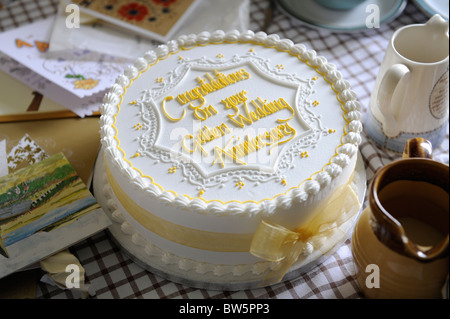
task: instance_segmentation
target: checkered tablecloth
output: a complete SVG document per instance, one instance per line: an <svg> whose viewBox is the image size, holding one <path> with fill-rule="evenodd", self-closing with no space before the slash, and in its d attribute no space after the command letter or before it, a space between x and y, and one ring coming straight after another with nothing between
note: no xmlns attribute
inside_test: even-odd
<svg viewBox="0 0 450 319"><path fill-rule="evenodd" d="M231 292L212 291L188 287L165 280L143 269L123 254L115 244L107 231L98 234L72 247L71 251L76 255L86 271L86 280L92 287L95 292L94 298L189 298L193 299L208 298L278 298L282 299L303 298L363 298L355 279L355 269L351 253L349 238L337 252L321 264L301 277L269 287L250 290ZM370 97L379 68L385 53L388 41L395 30L404 25L415 23L424 23L429 19L410 1L401 15L393 21L378 28L352 33L334 33L312 29L284 15L279 9L275 10L272 22L267 31L306 45L325 57L337 67L351 84L363 107L362 114L366 115ZM55 14L58 0L16 0L0 11L0 32L8 30ZM360 149L365 165L368 185L378 168L398 158L395 154L380 149L364 134ZM269 0L252 0L250 8L250 29L257 31L262 29ZM40 282L37 293L38 298L73 298L71 293ZM446 139L441 146L434 150L434 159L448 163L448 130Z"/></svg>

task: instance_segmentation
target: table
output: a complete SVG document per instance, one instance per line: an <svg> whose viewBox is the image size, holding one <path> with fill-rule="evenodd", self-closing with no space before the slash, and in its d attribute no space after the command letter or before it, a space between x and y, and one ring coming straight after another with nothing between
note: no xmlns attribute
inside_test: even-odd
<svg viewBox="0 0 450 319"><path fill-rule="evenodd" d="M312 299L363 298L356 281L349 238L338 251L324 262L299 278L268 287L250 290L232 292L212 291L191 288L165 280L143 269L123 254L114 243L108 232L104 231L72 247L71 250L77 257L86 270L86 280L94 289L95 295L91 297L100 299L151 298L220 299L224 298L235 299L271 298L286 299L308 298ZM313 29L288 17L277 8L273 13L273 18L266 33L275 33L312 48L337 66L357 94L362 105L362 116L366 115L371 93L388 41L395 30L404 25L416 23L425 23L429 18L410 1L402 14L393 21L377 28L351 33L333 33L329 31ZM37 19L51 16L56 13L57 0L31 1L18 0L0 11L0 32L29 23ZM365 165L368 185L378 168L398 158L396 154L380 149L364 134L360 149ZM267 8L271 5L269 0L252 0L250 6L250 29L258 31L263 28ZM37 289L37 298L74 298L70 291L62 290L39 282ZM448 129L446 139L434 152L435 159L447 163L449 162ZM365 200L363 208L368 204Z"/></svg>

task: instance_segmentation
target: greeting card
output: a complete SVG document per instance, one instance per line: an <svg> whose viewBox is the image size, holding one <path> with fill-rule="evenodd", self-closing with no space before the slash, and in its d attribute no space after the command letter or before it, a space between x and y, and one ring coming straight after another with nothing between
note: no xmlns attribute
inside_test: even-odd
<svg viewBox="0 0 450 319"><path fill-rule="evenodd" d="M72 117L82 117L99 114L99 108L102 103L104 91L88 96L81 98L63 89L58 85L45 78L6 55L0 53L0 72L0 84L0 95L2 98L0 101L0 123L5 122Z"/></svg>
<svg viewBox="0 0 450 319"><path fill-rule="evenodd" d="M168 41L174 33L193 11L199 0L142 0L138 1L128 0L72 0L72 3L80 6L80 9L93 16L95 16L114 24L145 36L164 42Z"/></svg>
<svg viewBox="0 0 450 319"><path fill-rule="evenodd" d="M126 59L120 58L87 50L76 50L56 55L50 55L46 54L49 48L48 38L53 25L54 17L50 17L6 32L0 33L0 51L7 55L49 81L79 98L87 97L106 90L113 84L115 79L130 62Z"/></svg>
<svg viewBox="0 0 450 319"><path fill-rule="evenodd" d="M71 165L61 152L37 163L23 168L0 178L0 278L31 265L88 237L104 229L110 225L110 221Z"/></svg>

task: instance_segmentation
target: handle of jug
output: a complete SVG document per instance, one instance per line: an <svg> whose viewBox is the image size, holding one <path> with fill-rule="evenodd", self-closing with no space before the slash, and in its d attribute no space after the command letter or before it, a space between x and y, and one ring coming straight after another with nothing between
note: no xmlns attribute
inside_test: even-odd
<svg viewBox="0 0 450 319"><path fill-rule="evenodd" d="M432 143L425 139L420 137L416 137L408 140L405 146L403 154L403 158L425 158L432 159ZM412 255L419 260L424 261L430 261L442 254L443 249L448 249L448 235L447 238L447 242L443 241L439 243L433 247L426 247L419 245L409 243L407 248Z"/></svg>
<svg viewBox="0 0 450 319"><path fill-rule="evenodd" d="M410 138L405 145L402 158L428 158L432 159L432 146L431 142L425 139L420 137L415 137L417 138Z"/></svg>
<svg viewBox="0 0 450 319"><path fill-rule="evenodd" d="M400 133L400 129L394 108L396 107L392 102L393 95L399 85L400 81L405 78L410 74L410 70L405 65L401 64L394 64L388 68L382 79L380 83L377 103L379 109L383 116L383 130L385 135L392 138L396 136Z"/></svg>

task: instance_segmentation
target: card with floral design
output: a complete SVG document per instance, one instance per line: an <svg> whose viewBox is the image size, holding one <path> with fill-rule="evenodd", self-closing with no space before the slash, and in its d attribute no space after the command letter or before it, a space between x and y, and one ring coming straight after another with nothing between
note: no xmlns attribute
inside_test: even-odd
<svg viewBox="0 0 450 319"><path fill-rule="evenodd" d="M99 114L99 108L102 103L104 92L100 92L83 98L80 98L68 91L62 89L56 84L39 75L10 57L5 55L0 52L0 85L0 97L0 123L9 122L44 119L74 117L82 117Z"/></svg>
<svg viewBox="0 0 450 319"><path fill-rule="evenodd" d="M58 55L48 55L47 52L49 47L48 36L54 23L54 17L50 17L6 32L0 33L0 51L12 58L29 69L79 98L86 97L107 90L114 83L115 79L130 62L126 59L110 56L87 50L77 50Z"/></svg>
<svg viewBox="0 0 450 319"><path fill-rule="evenodd" d="M87 13L100 18L104 20L153 39L165 42L169 40L173 34L194 9L199 0L101 0L72 0L72 3L79 5L81 10L83 10Z"/></svg>
<svg viewBox="0 0 450 319"><path fill-rule="evenodd" d="M48 157L48 154L26 133L21 140L13 147L7 156L7 163L9 172L13 172L19 169L36 163Z"/></svg>

